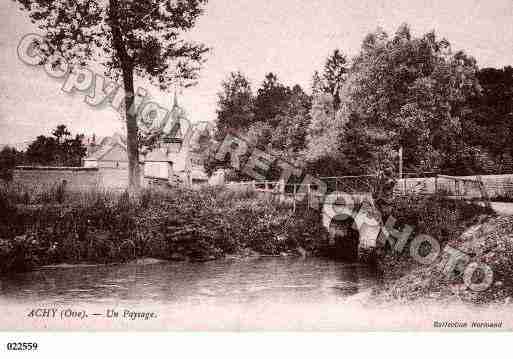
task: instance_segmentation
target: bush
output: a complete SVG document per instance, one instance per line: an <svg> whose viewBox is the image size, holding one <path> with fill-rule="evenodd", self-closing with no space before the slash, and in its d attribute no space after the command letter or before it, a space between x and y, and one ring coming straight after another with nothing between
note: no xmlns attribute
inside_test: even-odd
<svg viewBox="0 0 513 359"><path fill-rule="evenodd" d="M491 270L493 274L492 281L489 286L478 291L474 291L463 284L464 280L463 276L464 266L458 268L451 273L446 273L437 262L427 266L416 268L402 278L392 282L383 294L390 299L406 299L410 300L423 299L427 297L434 297L442 299L456 298L460 301L476 303L499 303L503 304L509 302L513 296L513 216L489 219L468 229L465 233L458 237L449 241L448 245L465 253L471 258L471 262L486 264ZM483 272L476 271L477 278L472 279L477 283L481 283Z"/></svg>
<svg viewBox="0 0 513 359"><path fill-rule="evenodd" d="M494 215L493 210L473 202L468 202L461 200L456 200L437 195L429 196L417 196L413 195L404 197L398 197L384 205L381 209L384 220L392 215L397 221L395 227L407 225L415 228L414 234L426 234L432 236L442 243L446 243L450 239L459 236L469 225L473 224L478 217L484 215Z"/></svg>
<svg viewBox="0 0 513 359"><path fill-rule="evenodd" d="M397 197L393 200L381 206L382 215L384 221L392 215L396 220L395 229L402 230L406 224L415 228L409 238L410 242L416 235L425 234L430 236L437 240L442 248L451 240L458 238L468 227L478 222L484 218L495 214L491 209L472 202L450 199L439 195L425 196L418 196L413 195L404 197ZM379 259L381 269L385 278L396 278L403 275L417 265L409 256L409 241L401 253L394 252L389 247L383 249Z"/></svg>
<svg viewBox="0 0 513 359"><path fill-rule="evenodd" d="M202 261L221 257L226 254L235 254L251 250L261 253L275 255L299 247L314 250L322 229L320 220L314 220L315 216L294 215L290 209L269 199L259 198L255 192L234 192L219 188L207 188L197 191L185 189L142 191L136 194L95 191L71 192L56 196L52 189L37 192L37 196L19 187L10 186L0 188L0 228L1 248L3 255L18 258L16 262L4 261L0 264L0 272L9 272L46 264L87 262L100 263L121 262L143 257L152 257L162 259L186 259ZM31 247L20 247L18 236L27 236ZM25 253L23 258L13 253ZM32 263L20 267L21 262Z"/></svg>

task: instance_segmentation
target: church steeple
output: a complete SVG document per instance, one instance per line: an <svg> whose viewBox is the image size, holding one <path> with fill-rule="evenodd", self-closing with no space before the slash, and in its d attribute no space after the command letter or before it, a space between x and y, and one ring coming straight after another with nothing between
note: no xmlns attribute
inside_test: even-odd
<svg viewBox="0 0 513 359"><path fill-rule="evenodd" d="M173 109L179 107L178 102L177 92L175 88L174 94L173 105Z"/></svg>
<svg viewBox="0 0 513 359"><path fill-rule="evenodd" d="M162 142L167 143L181 143L183 140L182 125L182 121L186 119L186 115L184 110L180 106L178 100L178 92L176 88L172 102L172 107L167 122L164 127L162 131L163 131Z"/></svg>

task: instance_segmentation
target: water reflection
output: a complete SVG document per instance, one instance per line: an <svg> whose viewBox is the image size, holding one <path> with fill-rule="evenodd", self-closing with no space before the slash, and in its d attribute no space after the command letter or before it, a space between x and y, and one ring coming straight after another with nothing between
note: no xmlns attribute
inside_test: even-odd
<svg viewBox="0 0 513 359"><path fill-rule="evenodd" d="M428 300L405 303L373 301L369 290L376 282L374 273L364 266L317 259L262 258L238 261L227 260L204 263L165 263L149 265L126 265L45 270L19 275L0 281L0 330L228 330L401 330L416 329L433 330L433 320L461 320L504 321L504 329L512 329L511 305L482 308L455 303L436 303ZM111 308L122 311L126 309L155 312L158 319L145 321L119 320L95 316L83 321L36 318L27 319L27 313L36 307L82 310L92 313L102 313Z"/></svg>
<svg viewBox="0 0 513 359"><path fill-rule="evenodd" d="M22 302L67 303L79 302L92 303L174 303L185 302L193 304L218 303L249 303L262 301L283 302L317 302L352 295L363 289L368 288L376 282L373 273L365 266L335 262L321 259L275 258L260 258L244 260L225 260L203 263L163 263L147 265L127 265L50 269L21 274L0 281L0 298Z"/></svg>

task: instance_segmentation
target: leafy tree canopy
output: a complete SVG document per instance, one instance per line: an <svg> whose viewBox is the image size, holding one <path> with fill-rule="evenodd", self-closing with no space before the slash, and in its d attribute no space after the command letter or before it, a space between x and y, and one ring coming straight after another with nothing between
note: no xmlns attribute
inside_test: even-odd
<svg viewBox="0 0 513 359"><path fill-rule="evenodd" d="M37 137L35 141L30 144L26 152L26 159L28 163L36 165L59 166L66 166L77 167L81 166L81 162L86 153L86 148L82 143L83 135L77 135L73 138L65 125L59 125L56 129L52 131L52 136L48 136L41 135Z"/></svg>
<svg viewBox="0 0 513 359"><path fill-rule="evenodd" d="M115 0L15 0L21 5L21 9L27 11L31 19L46 34L46 42L38 47L49 56L45 59L54 66L61 64L64 58L67 63L84 66L92 60L105 65L107 75L115 79L122 79L125 92L125 112L127 124L127 139L130 188L135 189L140 186L139 165L139 139L136 115L129 111L134 101L134 75L145 77L163 90L178 82L183 86L189 86L195 83L204 60L204 56L208 49L202 44L197 44L183 39L183 33L195 26L198 18L203 12L207 0L139 0L135 1Z"/></svg>
<svg viewBox="0 0 513 359"><path fill-rule="evenodd" d="M227 80L223 81L222 86L222 91L218 93L217 126L221 133L225 134L227 129L245 129L253 123L255 118L254 111L254 98L249 80L241 72L232 72L229 76Z"/></svg>

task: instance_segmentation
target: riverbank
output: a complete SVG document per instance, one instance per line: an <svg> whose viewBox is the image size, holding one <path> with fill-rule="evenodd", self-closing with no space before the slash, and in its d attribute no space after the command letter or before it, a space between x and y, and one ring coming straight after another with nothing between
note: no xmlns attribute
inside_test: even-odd
<svg viewBox="0 0 513 359"><path fill-rule="evenodd" d="M476 271L473 276L466 279L472 283L489 283L489 285L472 289L468 285L464 285L464 260L459 261L455 269L448 274L444 268L448 259L448 254L441 260L427 266L410 267L405 275L398 279L390 281L382 293L385 300L391 299L412 301L429 298L448 301L454 300L468 303L483 304L509 304L513 297L513 216L502 216L495 218L489 218L469 228L461 235L450 240L447 245L459 251L469 257L468 262L481 263L487 265L491 272Z"/></svg>
<svg viewBox="0 0 513 359"><path fill-rule="evenodd" d="M230 255L242 256L252 252L264 255L279 255L283 253L314 253L321 242L327 238L317 214L312 211L293 213L290 208L267 199L258 198L255 192L236 192L219 188L211 188L198 191L182 189L142 191L135 195L100 191L80 192L64 192L60 190L42 191L6 185L0 191L0 273L25 271L46 265L71 264L123 263L143 258L151 258L176 261L207 261Z"/></svg>
<svg viewBox="0 0 513 359"><path fill-rule="evenodd" d="M378 300L385 301L413 301L430 299L440 302L459 302L485 304L500 304L509 303L513 295L513 216L499 216L482 206L461 201L446 202L427 198L416 204L415 216L402 216L399 222L403 224L408 223L415 227L414 235L427 234L439 241L442 254L432 263L428 265L418 263L410 257L409 242L401 254L390 251L381 251L379 264L382 277L382 286L376 291ZM487 287L479 290L469 288L468 283L482 283L485 275L490 275L478 269L471 278L464 278L466 265L473 262L487 265L493 274ZM458 251L462 256L453 270L447 271L451 251ZM401 205L395 204L394 211L397 217Z"/></svg>
<svg viewBox="0 0 513 359"><path fill-rule="evenodd" d="M293 213L288 206L259 197L253 192L213 188L196 191L181 189L162 191L146 191L130 196L126 193L39 191L4 185L0 192L0 273L7 274L41 268L79 267L88 265L172 261L204 262L222 258L237 260L269 256L298 256L326 254L327 234L316 211ZM513 273L507 272L513 265L509 239L492 241L513 234L513 225L509 227L509 217L496 217L493 211L478 204L438 197L398 197L389 202L379 204L384 219L393 216L396 220L394 228L401 230L406 224L415 228L409 240L420 234L427 234L438 240L442 248L448 245L456 249L477 239L483 241L493 257L479 257L482 252L467 252L471 257L491 263L496 279L494 286L484 294L463 293L466 301L477 302L504 301L511 295ZM380 284L377 297L394 300L414 300L422 298L449 299L462 296L451 289L454 282L444 280L436 266L421 266L409 256L408 242L403 253L395 253L388 248L378 250L373 255L377 260L377 273ZM503 253L497 253L498 248L506 248ZM461 274L454 279L461 281Z"/></svg>

